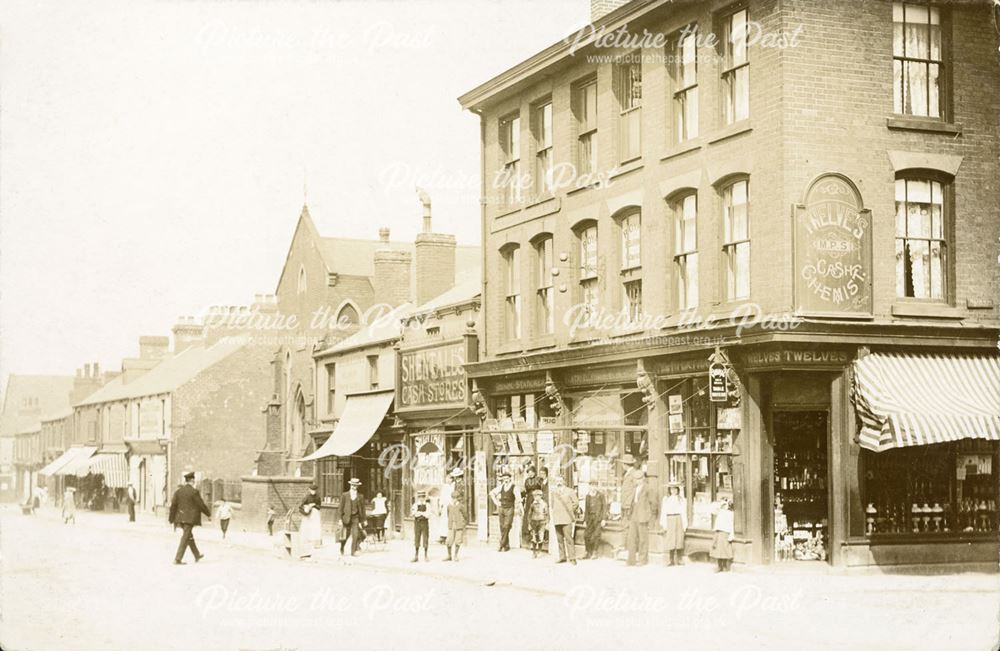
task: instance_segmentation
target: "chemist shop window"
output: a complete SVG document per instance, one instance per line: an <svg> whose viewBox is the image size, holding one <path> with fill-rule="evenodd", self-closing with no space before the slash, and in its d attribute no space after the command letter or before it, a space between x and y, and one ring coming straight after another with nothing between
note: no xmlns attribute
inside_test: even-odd
<svg viewBox="0 0 1000 651"><path fill-rule="evenodd" d="M997 504L998 500L997 485L998 443L972 439L961 441L890 450L878 453L862 451L866 534L870 536L945 536L957 534L995 534L998 530Z"/></svg>
<svg viewBox="0 0 1000 651"><path fill-rule="evenodd" d="M723 497L733 498L732 452L735 440L739 433L738 408L723 406L709 401L707 387L703 380L686 379L668 390L668 443L666 453L668 481L680 482L687 497L689 528L711 530L712 526L711 503Z"/></svg>

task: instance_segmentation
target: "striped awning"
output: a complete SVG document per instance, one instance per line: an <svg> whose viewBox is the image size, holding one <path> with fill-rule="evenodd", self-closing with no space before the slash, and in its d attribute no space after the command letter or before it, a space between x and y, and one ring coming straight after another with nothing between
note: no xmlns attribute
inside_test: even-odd
<svg viewBox="0 0 1000 651"><path fill-rule="evenodd" d="M73 474L73 469L78 463L82 462L91 457L97 448L92 446L79 446L70 448L62 455L40 471L43 474L50 476Z"/></svg>
<svg viewBox="0 0 1000 651"><path fill-rule="evenodd" d="M860 446L877 452L895 448L932 444L970 438L1000 440L1000 356L956 356L929 354L898 354L872 353L854 363L854 399L856 410L862 424L859 439Z"/></svg>
<svg viewBox="0 0 1000 651"><path fill-rule="evenodd" d="M129 473L128 466L124 455L119 453L99 453L90 458L84 463L76 467L77 476L85 476L89 473L104 475L104 485L113 488L119 488L127 486Z"/></svg>

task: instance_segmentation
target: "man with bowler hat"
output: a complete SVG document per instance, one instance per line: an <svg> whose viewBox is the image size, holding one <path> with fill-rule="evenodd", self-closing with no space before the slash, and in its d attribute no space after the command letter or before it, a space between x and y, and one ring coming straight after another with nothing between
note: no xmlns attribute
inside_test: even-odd
<svg viewBox="0 0 1000 651"><path fill-rule="evenodd" d="M185 483L177 489L173 496L170 507L168 521L175 526L181 525L183 532L176 553L174 563L179 565L184 564L183 559L186 550L189 546L197 562L205 556L198 550L193 534L193 526L201 526L201 517L202 513L211 520L211 513L204 502L198 490L194 486L195 472L188 472L183 475Z"/></svg>
<svg viewBox="0 0 1000 651"><path fill-rule="evenodd" d="M340 514L342 527L340 537L340 555L344 554L347 538L351 537L351 556L357 556L361 540L362 527L366 525L367 516L364 498L358 489L362 482L356 478L352 478L349 482L349 490L341 495L340 506Z"/></svg>

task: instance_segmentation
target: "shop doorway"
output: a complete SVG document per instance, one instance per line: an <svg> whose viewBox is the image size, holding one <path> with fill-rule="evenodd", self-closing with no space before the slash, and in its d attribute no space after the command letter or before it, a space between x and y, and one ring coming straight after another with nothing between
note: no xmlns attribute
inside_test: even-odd
<svg viewBox="0 0 1000 651"><path fill-rule="evenodd" d="M772 418L774 450L774 560L779 562L812 561L828 561L830 554L828 451L828 412L823 410L774 411Z"/></svg>

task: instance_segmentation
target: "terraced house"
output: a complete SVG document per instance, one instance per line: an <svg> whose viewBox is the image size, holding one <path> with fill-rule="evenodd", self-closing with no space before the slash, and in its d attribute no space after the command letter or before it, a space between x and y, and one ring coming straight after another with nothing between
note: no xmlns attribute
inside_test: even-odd
<svg viewBox="0 0 1000 651"><path fill-rule="evenodd" d="M481 117L484 272L479 360L466 367L486 401L493 467L546 463L582 492L594 484L609 497L604 553L620 548L630 499L624 467L638 460L659 489L676 480L688 502L687 554L705 553L711 536L713 503L726 496L735 502L736 562L759 564L812 560L843 567L996 564L1000 417L1000 365L997 358L1000 232L1000 39L989 3L814 0L685 1L635 0L623 3L594 2L594 23L463 94L460 104ZM658 552L662 533L653 527L649 548Z"/></svg>

